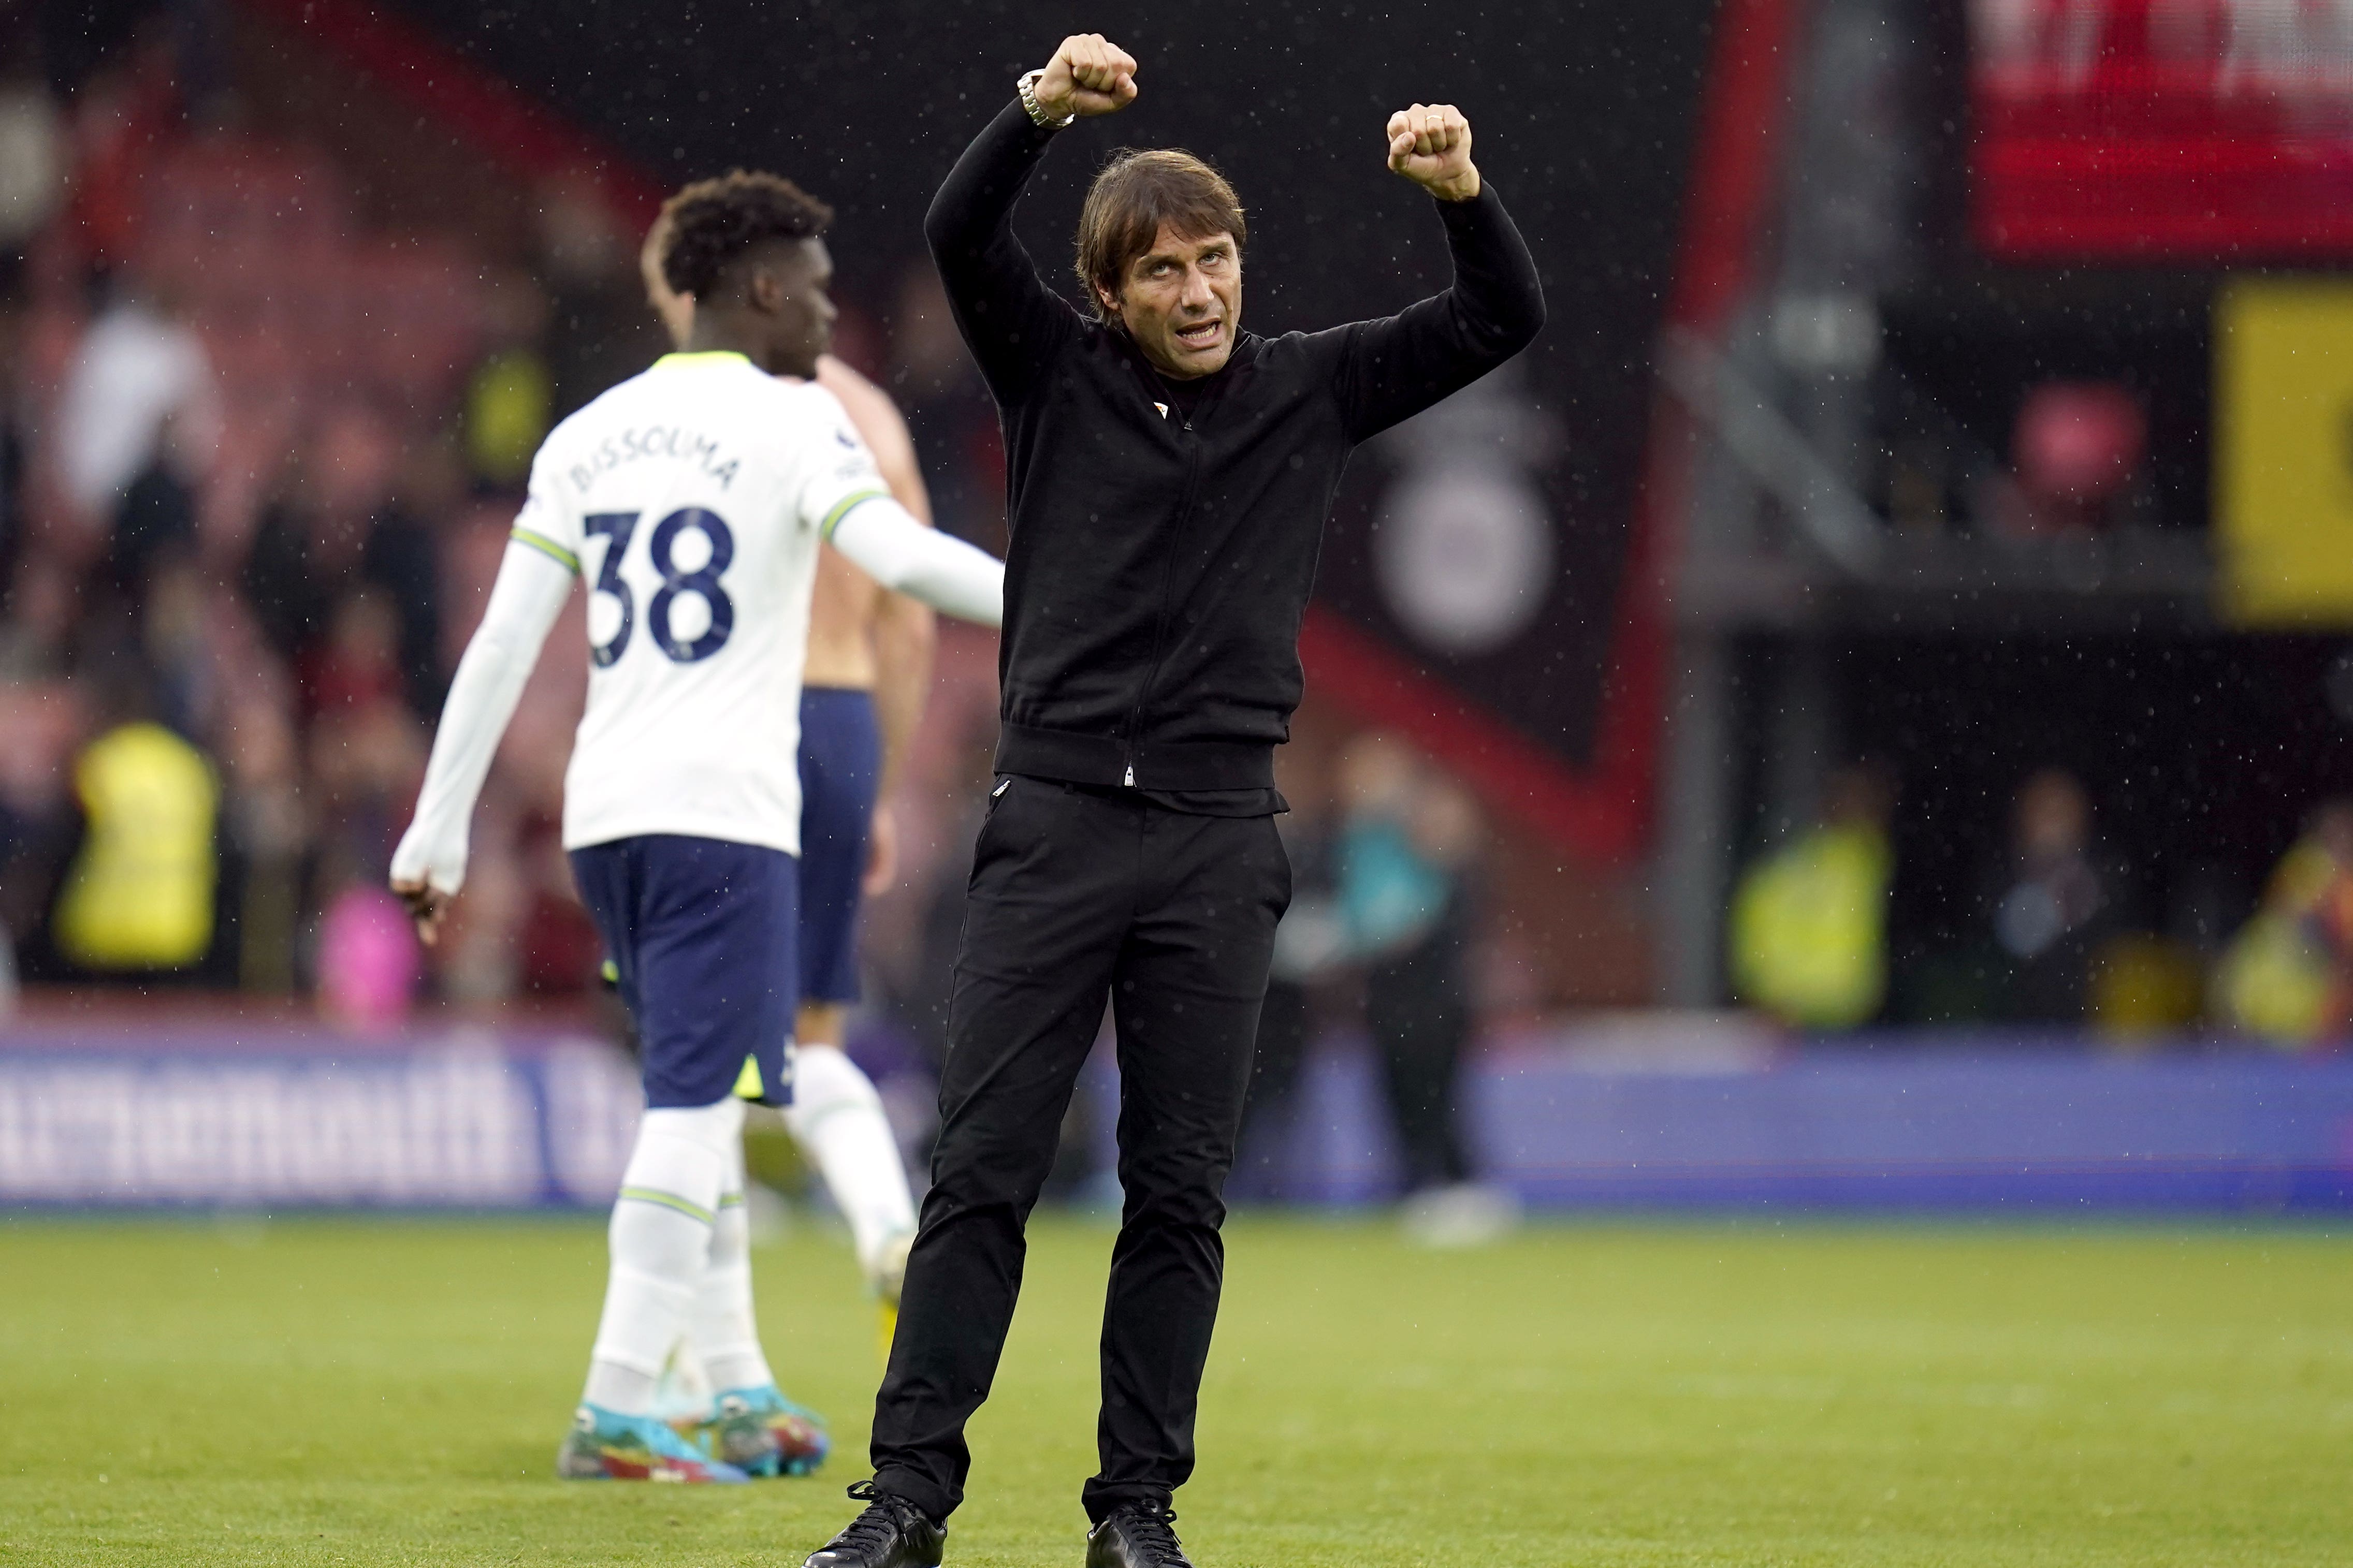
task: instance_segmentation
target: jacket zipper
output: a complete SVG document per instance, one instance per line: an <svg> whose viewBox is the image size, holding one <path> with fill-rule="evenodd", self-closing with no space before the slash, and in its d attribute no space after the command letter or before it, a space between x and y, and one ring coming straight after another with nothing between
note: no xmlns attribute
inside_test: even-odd
<svg viewBox="0 0 2353 1568"><path fill-rule="evenodd" d="M1198 481L1199 445L1190 416L1182 424L1181 436L1186 447L1186 477L1178 508L1172 522L1164 563L1164 578L1157 616L1153 658L1131 710L1123 785L1131 788L1136 787L1134 762L1142 714L1164 659L1175 563L1183 528L1189 520Z"/></svg>

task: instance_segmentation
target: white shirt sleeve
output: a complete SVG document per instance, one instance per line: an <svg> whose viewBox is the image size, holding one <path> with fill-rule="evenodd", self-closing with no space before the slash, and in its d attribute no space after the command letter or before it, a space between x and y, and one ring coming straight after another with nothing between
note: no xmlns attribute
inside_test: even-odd
<svg viewBox="0 0 2353 1568"><path fill-rule="evenodd" d="M922 524L892 498L872 457L836 399L818 391L834 417L830 427L818 432L818 451L808 457L809 473L801 489L798 508L803 521L888 590L904 594L949 615L993 627L1003 622L1003 563L971 545Z"/></svg>
<svg viewBox="0 0 2353 1568"><path fill-rule="evenodd" d="M970 544L922 524L887 494L862 497L835 518L826 539L886 589L907 595L944 613L992 627L1002 626L1004 564Z"/></svg>
<svg viewBox="0 0 2353 1568"><path fill-rule="evenodd" d="M446 896L457 893L465 879L471 814L495 753L547 636L568 596L577 572L576 557L562 541L578 530L537 482L511 537L482 617L457 668L431 751L414 819L391 858L390 876L396 883L425 882Z"/></svg>

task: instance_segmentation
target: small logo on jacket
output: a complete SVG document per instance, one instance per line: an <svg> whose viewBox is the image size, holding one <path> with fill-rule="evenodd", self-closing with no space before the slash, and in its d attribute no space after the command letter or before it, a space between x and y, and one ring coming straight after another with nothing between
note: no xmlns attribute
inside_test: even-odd
<svg viewBox="0 0 2353 1568"><path fill-rule="evenodd" d="M1165 420L1168 416L1170 409L1168 405L1155 401L1154 405Z"/></svg>

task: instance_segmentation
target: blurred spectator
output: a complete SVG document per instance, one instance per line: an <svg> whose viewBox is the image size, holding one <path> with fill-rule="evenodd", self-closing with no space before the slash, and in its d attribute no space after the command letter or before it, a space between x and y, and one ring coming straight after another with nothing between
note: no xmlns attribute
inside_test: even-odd
<svg viewBox="0 0 2353 1568"><path fill-rule="evenodd" d="M20 252L48 220L64 192L66 140L62 115L47 86L33 72L11 70L0 82L0 254Z"/></svg>
<svg viewBox="0 0 2353 1568"><path fill-rule="evenodd" d="M485 310L490 349L469 380L463 398L468 464L478 481L498 490L520 489L527 479L535 453L554 423L556 387L544 346L554 305L528 274L509 271L494 279Z"/></svg>
<svg viewBox="0 0 2353 1568"><path fill-rule="evenodd" d="M1365 963L1365 1011L1404 1163L1408 1231L1432 1245L1468 1245L1489 1239L1514 1223L1514 1212L1507 1197L1472 1183L1457 1125L1457 1083L1472 1022L1467 956L1472 899L1471 878L1484 830L1468 795L1388 736L1372 733L1352 743L1340 760L1338 782L1345 815L1337 847L1337 889L1341 922L1350 951Z"/></svg>
<svg viewBox="0 0 2353 1568"><path fill-rule="evenodd" d="M600 984L599 973L605 954L600 937L579 896L562 842L560 807L554 814L535 815L523 826L518 855L526 885L525 902L517 938L519 986L525 992L554 996L586 994Z"/></svg>
<svg viewBox="0 0 2353 1568"><path fill-rule="evenodd" d="M1348 954L1334 880L1335 847L1323 792L1302 784L1292 747L1276 751L1278 786L1293 810L1276 819L1292 870L1293 897L1276 931L1272 964L1253 1053L1253 1064L1238 1147L1243 1157L1269 1161L1293 1121L1293 1099L1311 1039L1315 988L1345 963Z"/></svg>
<svg viewBox="0 0 2353 1568"><path fill-rule="evenodd" d="M330 614L325 635L305 650L298 673L306 710L313 715L367 710L381 702L400 701L405 694L399 662L399 622L390 604L381 594L362 589L336 601Z"/></svg>
<svg viewBox="0 0 2353 1568"><path fill-rule="evenodd" d="M542 274L549 287L552 321L546 354L553 419L561 419L615 384L644 369L670 345L648 307L632 246L624 234L594 172L578 169L543 183L539 193L536 228Z"/></svg>
<svg viewBox="0 0 2353 1568"><path fill-rule="evenodd" d="M2008 962L2007 1016L2022 1022L2079 1023L2084 1018L2091 955L2121 923L2122 876L2101 862L2094 844L2091 804L2080 782L2064 770L2048 769L2031 775L2020 789L2013 810L2009 856L1993 879L1992 934Z"/></svg>
<svg viewBox="0 0 2353 1568"><path fill-rule="evenodd" d="M2174 1037L2196 1023L2203 1009L2205 975L2198 951L2184 941L2151 932L2128 931L2116 932L2101 943L2092 956L2087 1010L2096 1033L2109 1044L2128 1047L2151 1046Z"/></svg>
<svg viewBox="0 0 2353 1568"><path fill-rule="evenodd" d="M480 824L468 873L467 897L453 907L435 950L435 972L441 994L455 1002L479 1004L507 1001L520 990L521 959L517 937L528 917L533 894L523 868L502 844L486 855L485 828L512 826L495 820Z"/></svg>
<svg viewBox="0 0 2353 1568"><path fill-rule="evenodd" d="M79 830L69 782L69 763L85 722L76 689L58 680L37 683L0 682L0 945L12 951L38 930L50 905Z"/></svg>
<svg viewBox="0 0 2353 1568"><path fill-rule="evenodd" d="M1749 868L1736 893L1730 917L1731 965L1738 995L1793 1027L1818 1031L1853 1028L1878 1015L1887 984L1887 900L1894 866L1888 830L1894 802L1894 791L1883 773L1860 765L1840 771L1830 782L1822 820Z"/></svg>
<svg viewBox="0 0 2353 1568"><path fill-rule="evenodd" d="M331 886L321 921L316 968L319 1007L327 1017L350 1028L382 1029L396 1026L407 1016L421 971L418 943L406 909L375 875L363 871L349 860L339 858L331 871Z"/></svg>
<svg viewBox="0 0 2353 1568"><path fill-rule="evenodd" d="M265 636L302 680L306 701L314 711L325 704L319 680L354 678L350 659L373 660L364 679L388 680L419 716L431 714L439 697L439 571L432 532L393 500L402 457L398 437L376 414L358 405L344 405L322 417L290 486L266 511L244 570L245 589ZM372 605L355 609L351 603L365 589L376 590Z"/></svg>
<svg viewBox="0 0 2353 1568"><path fill-rule="evenodd" d="M142 618L142 642L146 660L153 672L157 714L162 722L183 735L197 735L208 731L215 694L206 637L209 595L199 572L186 556L176 552L155 564L151 580L146 584Z"/></svg>
<svg viewBox="0 0 2353 1568"><path fill-rule="evenodd" d="M221 416L213 368L200 339L173 309L125 284L90 326L66 379L56 416L56 459L65 495L90 525L100 530L119 578L133 579L153 549L194 533L194 490L207 470L219 440Z"/></svg>
<svg viewBox="0 0 2353 1568"><path fill-rule="evenodd" d="M2213 981L2219 1012L2242 1032L2293 1049L2345 1038L2353 1024L2353 801L2336 800L2316 810L2306 832L2274 868L2257 910L2227 947Z"/></svg>
<svg viewBox="0 0 2353 1568"><path fill-rule="evenodd" d="M2306 861L2291 873L2283 893L2296 900L2293 906L2307 932L2327 952L2334 973L2326 1022L2330 1035L2341 1035L2353 1021L2353 802L2339 800L2325 804L2315 815L2307 835Z"/></svg>
<svg viewBox="0 0 2353 1568"><path fill-rule="evenodd" d="M63 655L71 637L79 604L73 573L66 563L51 554L28 556L22 561L5 598L5 618L0 621L0 681L34 681L63 675Z"/></svg>
<svg viewBox="0 0 2353 1568"><path fill-rule="evenodd" d="M364 872L380 878L388 871L391 851L405 823L424 766L427 741L421 725L396 701L381 698L321 714L311 729L307 754L319 851L328 864L342 857Z"/></svg>
<svg viewBox="0 0 2353 1568"><path fill-rule="evenodd" d="M446 521L457 514L465 498L463 467L451 443L438 438L412 442L396 475L390 500L374 520L362 575L384 595L397 622L397 656L405 696L412 710L427 721L438 718L447 689L443 666L444 616L448 598L441 562Z"/></svg>
<svg viewBox="0 0 2353 1568"><path fill-rule="evenodd" d="M2030 390L2020 406L2011 443L2016 491L1995 515L2007 530L2020 533L2095 527L2115 521L2122 504L2128 501L2147 448L2147 419L2140 401L2131 389L2116 382L2052 381Z"/></svg>
<svg viewBox="0 0 2353 1568"><path fill-rule="evenodd" d="M236 976L242 989L267 994L290 994L296 986L294 957L301 923L301 867L310 835L301 796L301 757L291 723L274 703L250 697L232 710L225 726L228 785L225 810L227 838L237 868L237 886L230 904L237 931Z"/></svg>
<svg viewBox="0 0 2353 1568"><path fill-rule="evenodd" d="M29 536L28 448L23 364L28 331L25 303L20 294L15 258L0 249L0 604L13 584Z"/></svg>
<svg viewBox="0 0 2353 1568"><path fill-rule="evenodd" d="M69 203L60 226L80 260L101 271L120 268L136 258L144 182L158 150L179 126L183 116L171 27L151 17L121 57L101 67L77 93L71 113L73 166Z"/></svg>
<svg viewBox="0 0 2353 1568"><path fill-rule="evenodd" d="M148 578L167 560L193 555L198 531L198 473L187 471L185 461L174 453L172 433L177 427L174 420L166 420L164 452L138 474L115 506L106 557L108 581L116 593L133 599L143 594Z"/></svg>
<svg viewBox="0 0 2353 1568"><path fill-rule="evenodd" d="M154 721L142 669L119 657L102 679L105 707L101 731L74 763L74 790L83 814L83 837L53 915L54 943L60 957L94 974L125 975L193 970L212 947L217 869L214 837L219 790L210 763L193 744Z"/></svg>

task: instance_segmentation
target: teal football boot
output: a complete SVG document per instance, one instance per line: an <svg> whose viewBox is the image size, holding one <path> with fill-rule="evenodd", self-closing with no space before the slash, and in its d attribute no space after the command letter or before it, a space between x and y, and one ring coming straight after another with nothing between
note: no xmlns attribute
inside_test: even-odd
<svg viewBox="0 0 2353 1568"><path fill-rule="evenodd" d="M651 1416L628 1416L584 1403L575 1413L574 1424L558 1452L557 1469L563 1479L645 1480L686 1484L744 1484L750 1479L743 1469L697 1449L660 1419Z"/></svg>
<svg viewBox="0 0 2353 1568"><path fill-rule="evenodd" d="M830 1440L821 1417L786 1399L773 1383L761 1386L723 1391L717 1395L710 1414L687 1426L686 1433L702 1452L719 1463L758 1477L805 1476L816 1470L829 1454Z"/></svg>

